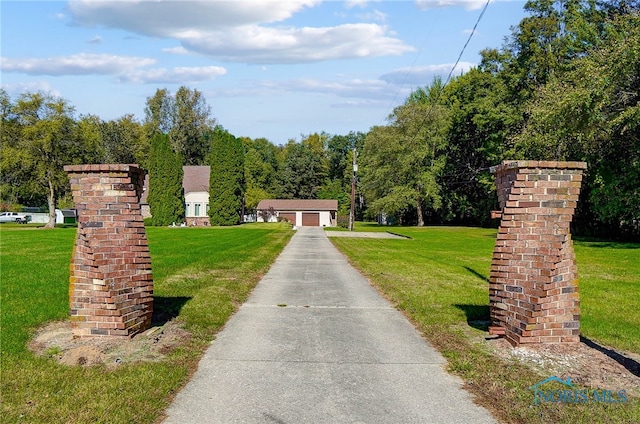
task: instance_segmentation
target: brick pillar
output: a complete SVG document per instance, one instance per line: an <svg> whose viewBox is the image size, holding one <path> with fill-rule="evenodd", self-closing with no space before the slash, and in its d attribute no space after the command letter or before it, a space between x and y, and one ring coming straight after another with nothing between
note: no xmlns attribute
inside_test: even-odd
<svg viewBox="0 0 640 424"><path fill-rule="evenodd" d="M489 281L490 312L492 323L491 331L497 334L503 333L512 344L574 342L579 342L579 304L577 270L570 232L570 225L579 195L583 171L588 166L583 162L525 161L504 161L501 165L490 168L495 177L501 211L501 221L494 250Z"/></svg>
<svg viewBox="0 0 640 424"><path fill-rule="evenodd" d="M78 230L71 264L70 287L70 302L72 330L75 336L131 336L150 327L153 307L153 283L150 254L139 201L143 186L144 171L136 165L111 164L65 166L65 170L69 175L74 200L78 213Z"/></svg>

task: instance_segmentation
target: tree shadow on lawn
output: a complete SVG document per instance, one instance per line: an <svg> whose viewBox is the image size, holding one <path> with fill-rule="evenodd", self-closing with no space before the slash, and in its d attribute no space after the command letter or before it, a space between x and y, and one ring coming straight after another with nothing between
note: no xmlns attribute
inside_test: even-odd
<svg viewBox="0 0 640 424"><path fill-rule="evenodd" d="M152 326L162 326L178 316L182 308L191 298L182 296L174 297L170 297L154 296L153 312L152 317Z"/></svg>
<svg viewBox="0 0 640 424"><path fill-rule="evenodd" d="M617 362L633 374L638 377L640 377L640 363L633 359L625 356L611 349L604 347L593 341L581 335L580 337L580 341L589 347L597 350L609 357Z"/></svg>
<svg viewBox="0 0 640 424"><path fill-rule="evenodd" d="M476 329L483 331L487 331L490 324L490 314L489 305L484 305L458 304L453 305L458 308L464 312L466 316L468 325Z"/></svg>

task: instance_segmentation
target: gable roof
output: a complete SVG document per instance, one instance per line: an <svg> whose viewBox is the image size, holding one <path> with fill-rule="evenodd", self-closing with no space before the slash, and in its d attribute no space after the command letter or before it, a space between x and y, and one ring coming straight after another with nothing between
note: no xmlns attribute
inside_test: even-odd
<svg viewBox="0 0 640 424"><path fill-rule="evenodd" d="M258 210L267 210L271 208L277 211L337 211L338 207L338 201L336 200L297 199L267 199L260 201L257 207Z"/></svg>
<svg viewBox="0 0 640 424"><path fill-rule="evenodd" d="M210 166L183 166L184 175L183 180L183 188L185 194L192 192L209 192Z"/></svg>
<svg viewBox="0 0 640 424"><path fill-rule="evenodd" d="M184 172L182 185L183 185L184 194L192 192L209 192L210 166L183 166L183 172ZM146 204L147 202L149 183L149 175L147 172L144 179L143 192L140 199L140 204Z"/></svg>

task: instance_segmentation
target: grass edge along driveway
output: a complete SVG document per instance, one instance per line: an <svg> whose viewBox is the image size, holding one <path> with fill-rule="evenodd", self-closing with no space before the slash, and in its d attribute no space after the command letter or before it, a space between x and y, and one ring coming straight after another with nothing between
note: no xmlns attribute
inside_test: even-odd
<svg viewBox="0 0 640 424"><path fill-rule="evenodd" d="M339 238L330 239L378 289L385 296L412 321L427 340L443 354L448 361L449 371L461 377L467 389L474 394L476 403L487 407L500 421L518 423L640 423L640 399L635 398L624 404L572 404L552 403L533 405L531 386L550 376L538 374L518 363L504 361L494 355L483 341L488 334L485 329L470 327L469 322L486 322L488 318L488 278L496 231L489 229L450 227L379 227L368 224L359 224L356 229L362 231L389 231L410 237L405 240ZM604 345L640 354L640 270L640 245L631 243L575 242L582 306L582 333Z"/></svg>
<svg viewBox="0 0 640 424"><path fill-rule="evenodd" d="M195 369L202 354L216 333L246 298L294 233L287 226L279 224L252 224L226 228L147 228L153 267L155 307L167 309L165 313L173 314L191 334L189 341L175 349L163 361L124 364L108 370L105 366L64 366L47 357L37 357L25 347L37 327L49 321L68 319L68 289L69 267L76 229L49 229L0 227L1 305L1 411L2 423L151 423L160 421L164 410Z"/></svg>

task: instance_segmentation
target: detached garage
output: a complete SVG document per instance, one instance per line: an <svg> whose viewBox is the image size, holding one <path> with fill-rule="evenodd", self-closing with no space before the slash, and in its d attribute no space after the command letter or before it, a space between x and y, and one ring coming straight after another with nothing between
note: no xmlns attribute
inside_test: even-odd
<svg viewBox="0 0 640 424"><path fill-rule="evenodd" d="M338 204L337 200L302 200L280 199L265 199L259 203L257 209L258 213L257 222L276 222L278 219L290 221L292 225L297 226L334 227L337 222L337 214Z"/></svg>

